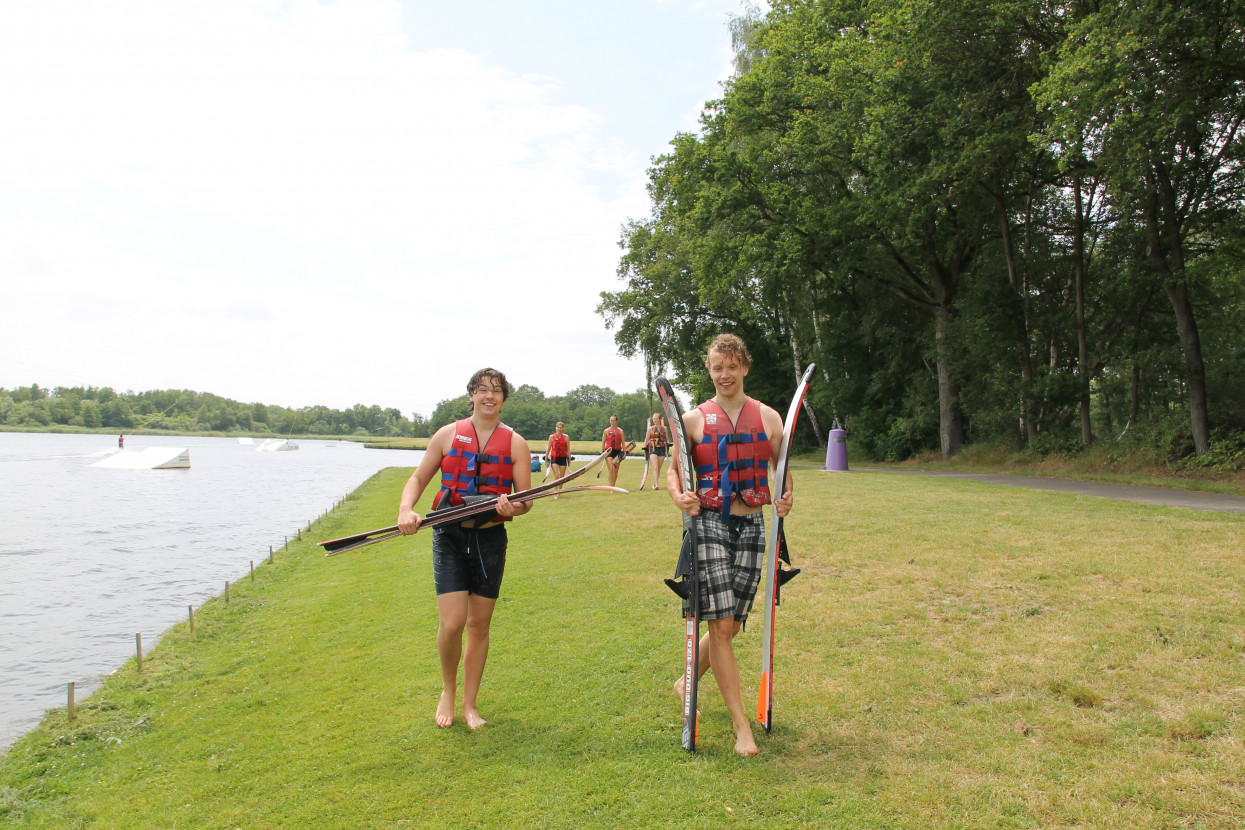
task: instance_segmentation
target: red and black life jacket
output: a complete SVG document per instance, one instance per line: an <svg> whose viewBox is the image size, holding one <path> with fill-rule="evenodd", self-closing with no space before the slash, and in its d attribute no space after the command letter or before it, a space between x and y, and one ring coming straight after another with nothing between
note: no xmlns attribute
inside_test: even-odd
<svg viewBox="0 0 1245 830"><path fill-rule="evenodd" d="M619 450L623 449L623 434L621 430L615 427L611 427L606 430L606 436L605 443L607 448L613 450Z"/></svg>
<svg viewBox="0 0 1245 830"><path fill-rule="evenodd" d="M472 421L468 418L456 421L452 447L443 457L441 464L442 485L433 502L433 509L461 504L463 495L487 494L492 495L509 494L513 487L513 459L509 455L512 445L513 430L499 422L483 449L479 448L477 435ZM509 518L498 518L505 522Z"/></svg>
<svg viewBox="0 0 1245 830"><path fill-rule="evenodd" d="M550 437L551 456L555 458L565 457L569 457L569 437L565 433L561 434L555 433Z"/></svg>
<svg viewBox="0 0 1245 830"><path fill-rule="evenodd" d="M668 446L668 438L665 426L659 426L655 425L649 428L649 436L648 445L653 448L658 448Z"/></svg>
<svg viewBox="0 0 1245 830"><path fill-rule="evenodd" d="M768 470L771 457L771 443L764 429L759 401L748 397L736 423L732 425L725 411L711 400L698 406L704 415L704 433L701 442L693 448L693 458L697 479L696 489L702 508L720 509L724 518L729 516L733 496L737 493L749 507L758 507L772 502L768 482Z"/></svg>

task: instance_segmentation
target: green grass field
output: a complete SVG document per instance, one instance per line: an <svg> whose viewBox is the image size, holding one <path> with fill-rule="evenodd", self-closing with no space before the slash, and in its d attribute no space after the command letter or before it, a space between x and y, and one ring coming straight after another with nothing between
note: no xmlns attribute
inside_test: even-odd
<svg viewBox="0 0 1245 830"><path fill-rule="evenodd" d="M1185 511L947 479L798 470L796 508L786 526L794 560L805 572L787 587L779 614L774 732L758 732L760 756L736 758L728 718L710 675L702 686L701 753L691 757L679 748L679 704L670 687L682 668L679 602L660 581L674 568L681 523L665 492L583 493L543 501L512 525L510 556L480 703L487 727L438 729L431 722L439 690L428 538L421 534L325 559L311 541L393 524L405 469L380 473L250 580L239 575L228 604L215 599L166 636L137 673L132 660L78 707L74 722L59 710L9 751L0 766L0 823L13 828L510 828L1239 828L1245 815L1245 520L1238 516ZM757 689L760 613L737 642L749 710ZM629 460L618 483L636 487L642 465Z"/></svg>

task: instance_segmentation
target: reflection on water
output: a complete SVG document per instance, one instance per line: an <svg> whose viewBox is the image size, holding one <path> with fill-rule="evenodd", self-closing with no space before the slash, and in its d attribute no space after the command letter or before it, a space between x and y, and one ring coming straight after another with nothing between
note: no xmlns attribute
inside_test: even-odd
<svg viewBox="0 0 1245 830"><path fill-rule="evenodd" d="M189 447L190 469L140 470L98 468L90 466L116 447L109 435L0 434L0 746L6 747L37 723L47 709L65 705L67 682L74 681L79 699L96 689L100 678L134 655L134 633L142 633L145 651L157 644L159 634L185 618L188 605L197 606L249 572L250 562L266 559L269 545L278 547L382 467L415 465L422 453L394 450L369 450L350 442L299 441L299 452L260 452L231 438L126 437L127 452L151 446Z"/></svg>

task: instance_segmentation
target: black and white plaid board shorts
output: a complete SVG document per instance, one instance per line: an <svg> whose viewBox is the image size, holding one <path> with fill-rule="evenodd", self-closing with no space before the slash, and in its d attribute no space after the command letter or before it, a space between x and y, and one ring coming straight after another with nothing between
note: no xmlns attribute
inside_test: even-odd
<svg viewBox="0 0 1245 830"><path fill-rule="evenodd" d="M724 520L718 511L702 509L696 518L699 541L701 617L706 620L733 617L742 623L746 621L760 583L762 563L766 546L764 521L761 513L739 516L733 515Z"/></svg>

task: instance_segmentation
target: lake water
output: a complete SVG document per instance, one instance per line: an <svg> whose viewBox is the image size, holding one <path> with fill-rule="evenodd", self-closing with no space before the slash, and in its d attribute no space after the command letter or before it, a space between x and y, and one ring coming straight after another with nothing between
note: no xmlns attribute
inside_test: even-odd
<svg viewBox="0 0 1245 830"><path fill-rule="evenodd" d="M66 705L67 684L74 681L79 701L135 653L135 633L142 633L144 653L154 647L163 631L186 619L188 605L197 607L267 559L269 546L277 548L382 468L417 464L421 452L364 449L359 443L296 440L298 451L262 452L233 438L126 436L127 453L155 446L189 448L191 468L166 470L109 469L91 466L117 447L115 436L0 433L0 750L37 724L48 709Z"/></svg>

